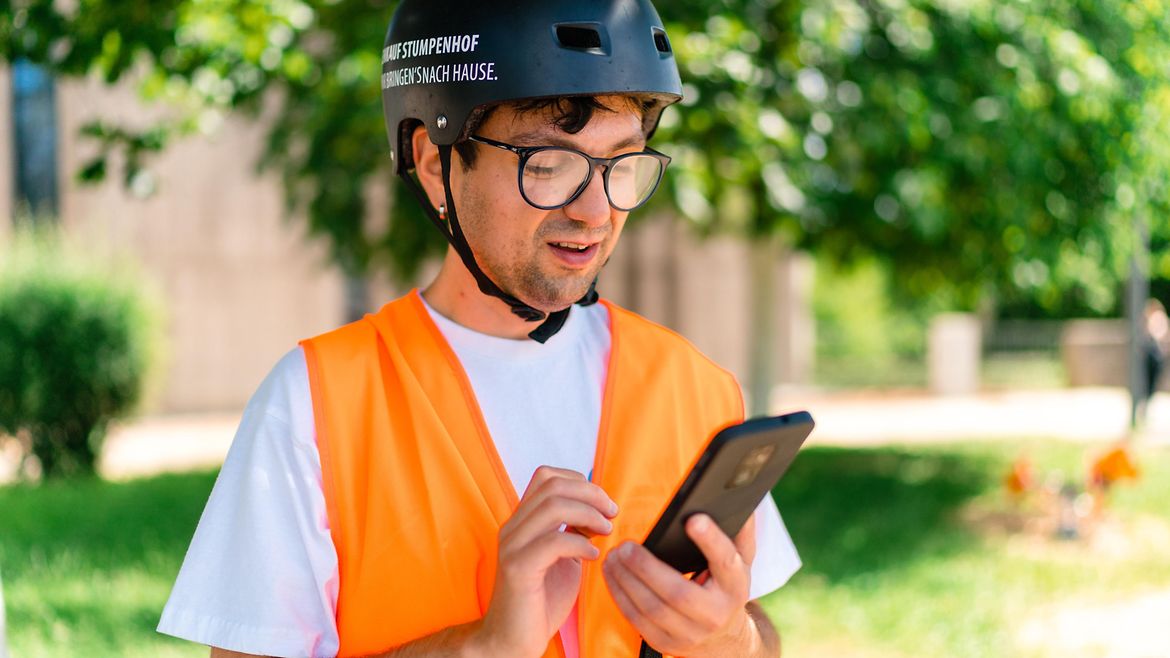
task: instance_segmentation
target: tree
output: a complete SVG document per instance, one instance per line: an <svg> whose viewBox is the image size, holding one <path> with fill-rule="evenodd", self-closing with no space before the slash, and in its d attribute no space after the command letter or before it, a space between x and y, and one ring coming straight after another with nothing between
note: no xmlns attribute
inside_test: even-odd
<svg viewBox="0 0 1170 658"><path fill-rule="evenodd" d="M682 22L674 31L685 78L694 86L685 116L666 130L687 173L673 178L677 206L704 229L743 228L752 234L780 231L792 242L847 258L872 251L891 259L908 291L920 294L951 287L961 304L971 305L988 283L1005 294L1034 293L1054 303L1062 291L1075 291L1093 307L1108 306L1114 294L1100 287L1115 282L1129 252L1111 245L1130 236L1126 227L1134 215L1165 212L1166 129L1170 126L1167 3L988 3L839 1L802 7L755 0L734 0L714 9L707 3L671 3Z"/></svg>
<svg viewBox="0 0 1170 658"><path fill-rule="evenodd" d="M266 149L257 168L279 171L283 179L288 211L304 211L312 235L329 241L332 258L348 276L362 277L373 268L387 268L403 276L413 272L428 255L442 252L442 240L412 203L396 204L388 221L369 221L364 191L369 184L390 184L387 140L380 112L380 50L394 1L192 0L134 3L83 0L73 3L33 0L0 6L0 59L30 59L63 76L100 75L109 85L125 79L136 80L145 100L169 104L176 112L153 125L120 125L111 117L85 126L84 133L102 144L99 154L79 174L92 183L106 178L109 155L119 151L127 164L120 178L132 189L150 189L151 185L133 185L149 174L145 161L177 136L214 131L226 111L272 117Z"/></svg>
<svg viewBox="0 0 1170 658"><path fill-rule="evenodd" d="M1132 247L1134 218L1164 216L1168 204L1165 181L1170 78L1166 3L1091 2L957 3L941 0L848 0L800 5L763 0L725 0L719 3L678 1L664 8L689 91L685 109L667 117L663 132L679 165L671 180L675 204L701 231L736 231L757 240L777 235L790 245L814 250L842 262L876 256L892 266L899 293L910 298L945 294L957 308L973 308L990 295L1009 302L1023 297L1051 308L1067 305L1104 312L1115 307ZM757 400L770 377L755 375Z"/></svg>
<svg viewBox="0 0 1170 658"><path fill-rule="evenodd" d="M1170 277L1170 231L1164 223L1170 119L1170 5L1164 0L1032 0L1016 3L940 0L838 0L805 4L767 0L674 0L661 6L687 84L685 107L667 111L661 133L675 158L666 201L702 232L733 231L756 241L755 268L768 268L775 242L818 251L842 262L873 255L892 266L898 290L907 298L945 295L953 306L970 309L988 298L1008 305L1022 299L1052 310L1075 308L1104 313L1115 307L1138 220L1154 227L1155 270ZM275 120L262 165L282 172L290 209L304 209L313 233L329 239L334 259L353 277L379 266L407 273L442 244L412 203L395 204L387 222L370 222L362 192L371 181L386 185L386 143L380 112L378 54L393 1L172 0L145 5L82 0L67 10L49 0L26 0L0 15L0 56L31 58L70 76L97 70L111 83L130 72L142 72L146 97L179 103L190 110L168 124L153 127L91 126L88 133L129 154L125 181L139 175L142 156L165 146L167 136L212 125L217 113L234 109L259 112L263 98L272 100ZM757 401L771 377L762 370L752 377ZM96 179L106 172L100 157L85 172ZM766 343L766 324L759 315L756 345ZM772 294L760 288L758 308Z"/></svg>

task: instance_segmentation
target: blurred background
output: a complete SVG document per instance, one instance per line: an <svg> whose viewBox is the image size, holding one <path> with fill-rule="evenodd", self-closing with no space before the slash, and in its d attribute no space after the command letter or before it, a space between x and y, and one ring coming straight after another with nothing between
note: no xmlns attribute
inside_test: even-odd
<svg viewBox="0 0 1170 658"><path fill-rule="evenodd" d="M1161 371L1170 342L1163 303L1170 302L1170 5L1162 0L984 2L979 0L674 0L659 7L682 71L686 99L668 110L652 145L675 159L652 206L638 212L598 285L602 294L681 333L741 379L753 414L807 407L819 422L809 446L774 493L805 563L793 582L764 601L785 637L786 656L1170 656L1170 396ZM389 171L378 80L382 39L395 3L375 0L173 0L169 2L33 1L7 3L0 17L0 570L11 656L195 656L207 650L153 634L153 629L243 407L266 373L299 340L341 325L430 280L445 245Z"/></svg>

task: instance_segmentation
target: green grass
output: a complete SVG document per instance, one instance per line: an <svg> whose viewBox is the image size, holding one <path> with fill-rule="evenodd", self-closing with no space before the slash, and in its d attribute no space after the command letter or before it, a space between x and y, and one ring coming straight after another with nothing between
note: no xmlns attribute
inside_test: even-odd
<svg viewBox="0 0 1170 658"><path fill-rule="evenodd" d="M819 355L814 367L813 380L816 385L836 390L873 389L925 389L929 383L925 356L916 359L904 357L866 358L847 356ZM1067 386L1067 377L1059 354L1048 352L1002 352L984 355L981 363L980 384L985 390L1040 389L1061 388Z"/></svg>
<svg viewBox="0 0 1170 658"><path fill-rule="evenodd" d="M91 481L0 488L0 560L8 617L9 645L13 658L52 658L69 656L142 658L153 657L207 656L207 649L156 634L154 628L214 480L214 472L164 476L126 482Z"/></svg>
<svg viewBox="0 0 1170 658"><path fill-rule="evenodd" d="M836 357L819 355L814 367L813 380L817 386L837 390L874 389L922 389L926 387L928 376L924 357L920 359L890 357L885 358Z"/></svg>
<svg viewBox="0 0 1170 658"><path fill-rule="evenodd" d="M1054 469L1078 473L1085 449L1064 443L996 443L950 446L862 449L811 448L803 452L775 494L805 565L790 584L764 601L782 631L788 656L879 657L1034 657L1014 644L1017 626L1036 610L1066 601L1110 600L1170 586L1169 545L1136 537L1122 554L1104 556L1087 542L1060 542L1043 535L1013 535L970 519L1008 517L1014 512L1001 493L999 483L1008 463L1026 449L1042 474ZM212 472L121 481L0 487L0 552L13 658L206 656L206 649L158 635L153 630L214 479ZM1126 530L1154 523L1170 528L1170 450L1140 452L1144 478L1117 491L1110 508L1111 523Z"/></svg>
<svg viewBox="0 0 1170 658"><path fill-rule="evenodd" d="M1058 472L1071 476L1080 472L1086 448L1058 443L1017 444L1005 442L922 448L822 449L804 451L775 493L788 527L802 555L804 567L787 586L764 601L781 629L789 655L991 657L1043 655L1016 645L1016 631L1035 611L1064 602L1121 600L1154 589L1170 589L1169 539L1149 541L1141 527L1170 527L1170 451L1140 451L1143 479L1115 490L1100 534L1110 529L1127 538L1122 554L1106 553L1089 540L1069 542L1055 539L1046 531L1009 532L1005 525L985 519L1045 518L1038 499L1020 508L1005 497L1000 483L1010 462L1026 451L1042 475Z"/></svg>
<svg viewBox="0 0 1170 658"><path fill-rule="evenodd" d="M983 386L990 389L1057 389L1067 386L1068 378L1059 354L1054 352L1003 352L984 356L981 374Z"/></svg>

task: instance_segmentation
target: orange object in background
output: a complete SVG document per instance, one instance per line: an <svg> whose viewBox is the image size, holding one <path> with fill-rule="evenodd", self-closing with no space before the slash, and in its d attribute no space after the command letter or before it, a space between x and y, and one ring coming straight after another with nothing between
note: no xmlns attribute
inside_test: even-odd
<svg viewBox="0 0 1170 658"><path fill-rule="evenodd" d="M1140 471L1137 467L1128 449L1124 446L1118 446L1098 457L1090 466L1088 482L1093 486L1106 488L1119 481L1128 479L1135 480L1140 476Z"/></svg>
<svg viewBox="0 0 1170 658"><path fill-rule="evenodd" d="M1011 495L1016 498L1020 498L1033 488L1034 484L1034 480L1033 469L1031 461L1025 457L1021 457L1013 463L1011 469L1004 479L1004 486Z"/></svg>

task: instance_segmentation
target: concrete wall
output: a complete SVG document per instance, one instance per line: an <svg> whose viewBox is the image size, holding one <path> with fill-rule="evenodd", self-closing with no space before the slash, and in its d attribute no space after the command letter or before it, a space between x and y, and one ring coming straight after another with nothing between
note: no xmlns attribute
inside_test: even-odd
<svg viewBox="0 0 1170 658"><path fill-rule="evenodd" d="M77 129L88 120L101 117L145 125L160 110L143 108L130 89L111 90L96 82L70 81L59 85L61 220L68 232L96 250L137 260L148 283L157 289L168 312L169 359L146 412L185 412L240 409L276 360L298 341L344 322L345 281L326 261L325 245L305 241L302 218L283 219L280 183L273 175L257 179L253 170L264 136L263 125L230 118L215 135L177 140L149 164L159 191L145 200L129 194L120 183L121 163L113 163L106 184L83 188L73 181L79 168L93 153L93 144L80 140ZM725 237L700 243L678 222L659 216L642 222L628 231L600 282L602 294L682 333L746 384L749 365L747 244ZM774 307L777 347L773 370L783 382L805 382L812 367L811 262L800 256L780 258L775 269L778 294ZM370 309L376 309L406 288L379 279L370 282ZM8 216L12 166L0 161L0 217ZM373 217L385 217L386 191L374 188L368 191ZM10 102L0 96L0 120L11 126ZM0 131L0 152L11 155L8 131ZM9 91L6 75L0 70L0 90ZM421 280L436 271L430 266Z"/></svg>
<svg viewBox="0 0 1170 658"><path fill-rule="evenodd" d="M1102 386L1125 387L1129 386L1129 324L1124 320L1084 320L1069 320L1065 325L1061 335L1060 344L1062 360L1071 386Z"/></svg>
<svg viewBox="0 0 1170 658"><path fill-rule="evenodd" d="M169 361L154 403L158 411L196 411L240 408L276 360L299 340L340 324L344 300L342 279L326 261L323 245L308 245L302 234L303 222L285 220L282 215L282 193L275 175L256 179L253 168L264 136L261 126L230 118L214 137L178 140L149 165L157 179L158 193L144 200L130 195L120 183L120 165L116 162L105 185L84 188L73 182L77 170L92 154L93 145L77 138L78 127L94 117L143 122L149 117L129 90L110 90L95 82L69 82L58 86L60 139L61 220L68 232L96 248L124 254L141 262L144 274L159 291L168 313Z"/></svg>
<svg viewBox="0 0 1170 658"><path fill-rule="evenodd" d="M749 244L732 237L715 237L701 241L682 223L664 215L645 219L628 229L602 276L599 289L603 295L681 333L715 361L732 371L746 388L750 369L750 311ZM815 348L815 332L811 302L813 262L806 254L781 252L773 271L776 294L771 309L775 331L772 370L776 384L807 383L811 378Z"/></svg>

